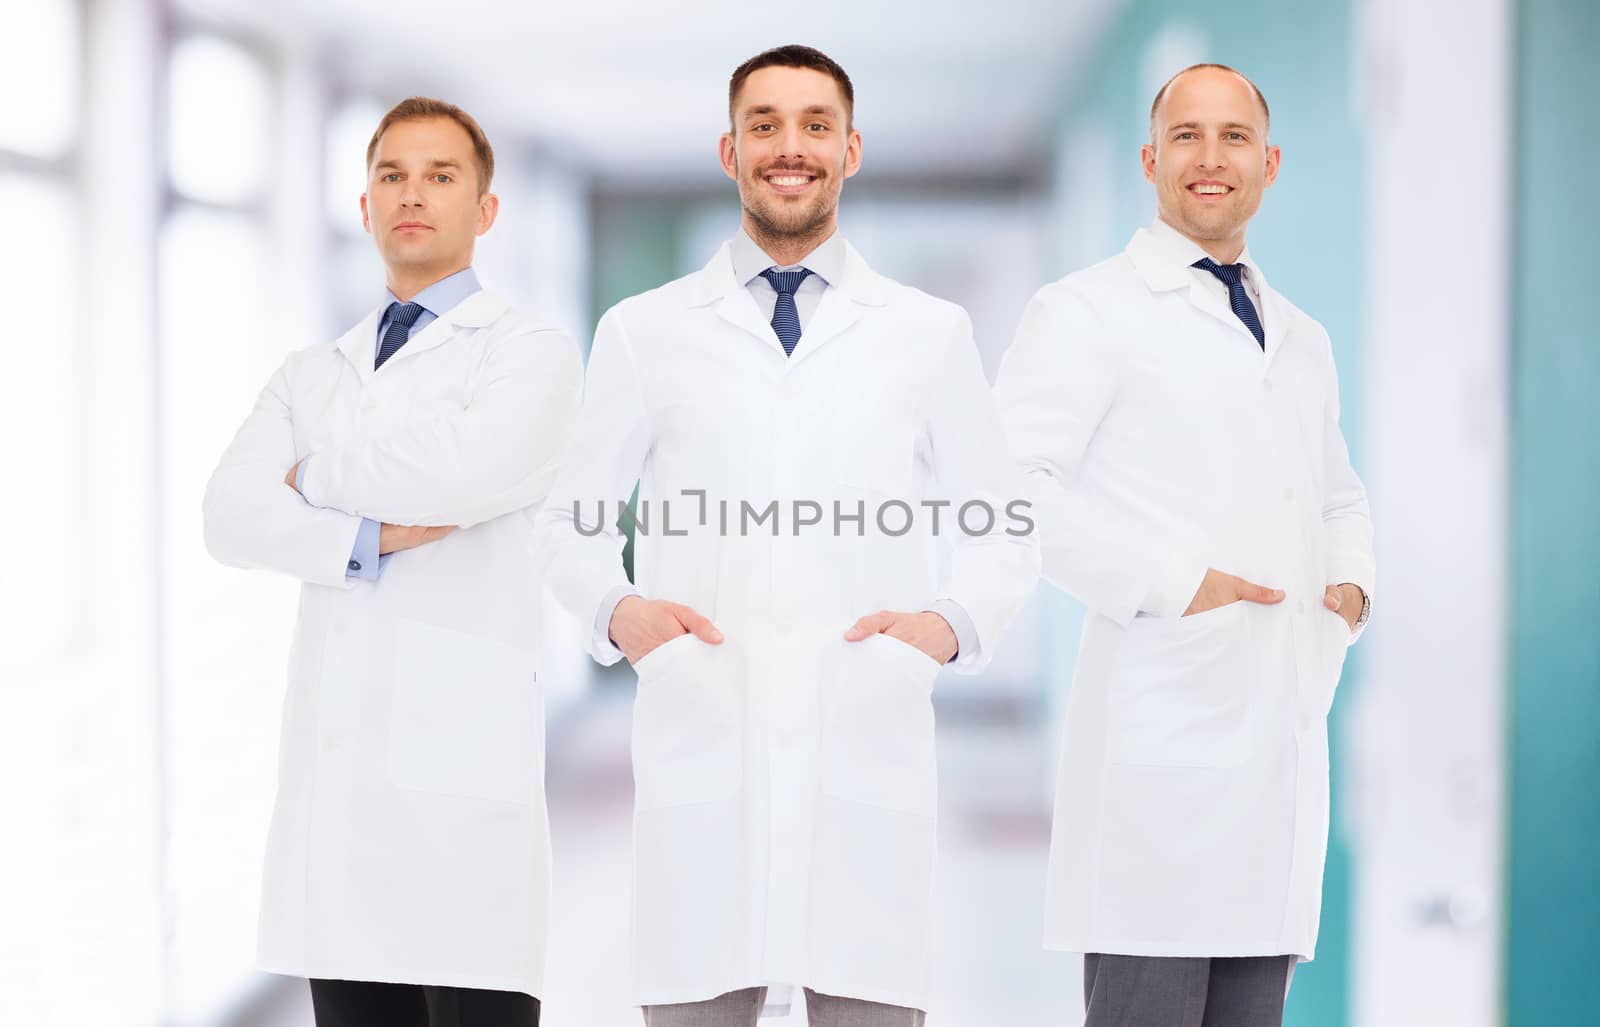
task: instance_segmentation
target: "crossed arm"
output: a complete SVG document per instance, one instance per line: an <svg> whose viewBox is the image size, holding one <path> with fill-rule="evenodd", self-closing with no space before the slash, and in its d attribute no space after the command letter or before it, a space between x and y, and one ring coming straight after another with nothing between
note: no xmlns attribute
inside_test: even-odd
<svg viewBox="0 0 1600 1027"><path fill-rule="evenodd" d="M351 553L364 521L380 522L378 552L391 552L439 539L457 526L468 527L541 502L573 420L582 367L575 346L557 331L537 331L499 339L482 368L480 381L466 407L455 409L437 403L393 433L310 454L295 452L290 382L294 358L275 374L223 456L207 488L204 506L206 544L217 560L233 566L269 568L322 584L347 588Z"/></svg>

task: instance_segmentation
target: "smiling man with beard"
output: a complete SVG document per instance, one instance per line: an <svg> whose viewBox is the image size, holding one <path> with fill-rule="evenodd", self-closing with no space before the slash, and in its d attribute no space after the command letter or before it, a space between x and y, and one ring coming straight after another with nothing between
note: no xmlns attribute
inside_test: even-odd
<svg viewBox="0 0 1600 1027"><path fill-rule="evenodd" d="M1329 812L1327 717L1348 646L1367 619L1375 571L1368 503L1340 430L1337 381L1329 336L1322 326L1271 288L1245 246L1246 228L1280 169L1265 100L1253 83L1229 67L1202 64L1179 73L1156 95L1142 166L1157 195L1158 219L1135 234L1123 253L1043 288L1029 305L995 387L1039 523L1045 575L1089 607L1067 707L1047 896L1046 945L1084 953L1087 1027L1277 1027L1295 963L1314 955Z"/></svg>
<svg viewBox="0 0 1600 1027"><path fill-rule="evenodd" d="M740 190L743 229L698 272L616 305L598 324L578 428L542 519L557 597L594 627L591 653L605 665L627 657L640 677L632 724L635 789L631 995L652 1027L752 1027L764 1006L781 1008L791 987L804 986L810 1023L830 1027L909 1027L922 1023L928 996L936 794L932 685L942 665L978 671L1037 580L1034 538L981 513L1004 509L1017 487L965 311L876 274L836 230L840 189L862 162L850 80L836 63L810 47L786 46L757 55L733 73L720 164ZM592 504L628 496L638 480L641 499L633 584L624 575L614 511L590 525Z"/></svg>

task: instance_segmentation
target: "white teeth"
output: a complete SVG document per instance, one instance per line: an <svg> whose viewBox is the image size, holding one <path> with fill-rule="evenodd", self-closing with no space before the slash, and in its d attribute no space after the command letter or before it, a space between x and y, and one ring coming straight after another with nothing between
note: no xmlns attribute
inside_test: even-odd
<svg viewBox="0 0 1600 1027"><path fill-rule="evenodd" d="M1192 191L1201 194L1222 194L1228 192L1228 187L1221 185L1198 184L1191 187Z"/></svg>
<svg viewBox="0 0 1600 1027"><path fill-rule="evenodd" d="M806 184L809 180L809 176L769 176L768 181L777 186L791 187L800 186Z"/></svg>

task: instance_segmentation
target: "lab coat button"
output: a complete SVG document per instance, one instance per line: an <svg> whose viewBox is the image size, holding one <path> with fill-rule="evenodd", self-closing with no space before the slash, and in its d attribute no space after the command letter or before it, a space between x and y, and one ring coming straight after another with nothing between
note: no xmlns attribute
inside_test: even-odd
<svg viewBox="0 0 1600 1027"><path fill-rule="evenodd" d="M1293 501L1294 497L1294 492L1293 488L1285 488L1283 491L1283 496L1286 501Z"/></svg>
<svg viewBox="0 0 1600 1027"><path fill-rule="evenodd" d="M1297 603L1298 613L1302 616L1304 616L1306 612L1305 602L1302 600Z"/></svg>
<svg viewBox="0 0 1600 1027"><path fill-rule="evenodd" d="M1269 393L1274 389L1270 380L1264 380L1262 384L1263 391Z"/></svg>
<svg viewBox="0 0 1600 1027"><path fill-rule="evenodd" d="M321 741L321 751L324 753L331 753L335 751L337 747L336 742L330 737L324 736Z"/></svg>
<svg viewBox="0 0 1600 1027"><path fill-rule="evenodd" d="M348 569L352 572L359 572L361 569L361 565L359 561L353 559L348 562Z"/></svg>
<svg viewBox="0 0 1600 1027"><path fill-rule="evenodd" d="M361 407L361 412L364 414L372 414L376 409L376 403L371 400L366 400Z"/></svg>

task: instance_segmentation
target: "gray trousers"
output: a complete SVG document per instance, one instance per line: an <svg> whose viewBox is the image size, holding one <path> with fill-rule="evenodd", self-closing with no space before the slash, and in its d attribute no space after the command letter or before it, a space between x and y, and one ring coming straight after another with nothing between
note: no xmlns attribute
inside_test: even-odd
<svg viewBox="0 0 1600 1027"><path fill-rule="evenodd" d="M645 1027L756 1027L767 991L766 987L754 987L726 993L713 999L697 1002L644 1006L643 1011ZM924 1027L925 1013L919 1010L856 999L826 995L805 988L809 1027Z"/></svg>
<svg viewBox="0 0 1600 1027"><path fill-rule="evenodd" d="M1191 958L1088 954L1084 958L1085 1027L1281 1027L1285 1000L1297 960L1295 956Z"/></svg>

